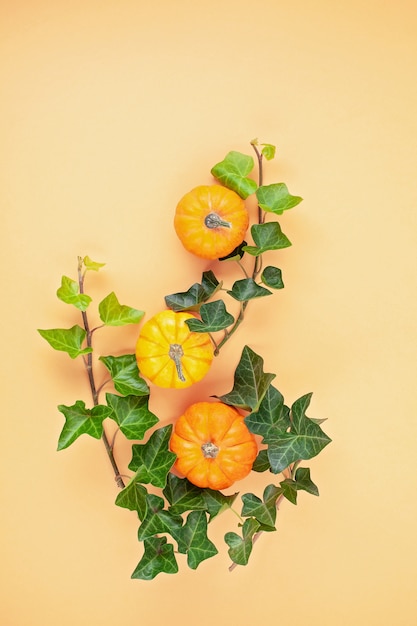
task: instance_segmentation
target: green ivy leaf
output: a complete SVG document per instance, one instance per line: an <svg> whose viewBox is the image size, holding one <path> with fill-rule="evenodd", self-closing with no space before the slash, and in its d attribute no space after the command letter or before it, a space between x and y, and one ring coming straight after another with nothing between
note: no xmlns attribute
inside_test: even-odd
<svg viewBox="0 0 417 626"><path fill-rule="evenodd" d="M256 246L245 246L244 250L254 256L259 256L267 251L281 249L290 246L291 243L284 233L282 233L280 225L276 222L268 222L261 224L254 224L251 228L251 233Z"/></svg>
<svg viewBox="0 0 417 626"><path fill-rule="evenodd" d="M296 506L297 502L297 484L294 480L287 478L289 479L282 480L280 484L282 491L283 496Z"/></svg>
<svg viewBox="0 0 417 626"><path fill-rule="evenodd" d="M263 271L261 277L264 284L271 288L276 289L280 289L284 288L284 284L282 280L282 273L280 269L272 266L267 266Z"/></svg>
<svg viewBox="0 0 417 626"><path fill-rule="evenodd" d="M110 373L115 388L117 392L123 395L149 395L149 388L147 383L140 375L135 354L129 354L118 356L103 356L99 357Z"/></svg>
<svg viewBox="0 0 417 626"><path fill-rule="evenodd" d="M87 409L84 402L79 400L72 406L59 405L58 409L64 416L66 421L59 438L58 445L58 451L65 449L75 441L81 434L87 434L98 440L102 435L103 431L102 421L110 414L111 410L109 407L102 405L95 406L91 409Z"/></svg>
<svg viewBox="0 0 417 626"><path fill-rule="evenodd" d="M230 508L234 502L239 492L229 495L224 495L222 492L209 489L203 489L203 497L206 505L206 509L209 514L209 521L211 521L218 515L224 511Z"/></svg>
<svg viewBox="0 0 417 626"><path fill-rule="evenodd" d="M164 496L166 497L170 505L169 510L177 514L181 514L187 511L194 510L206 510L206 503L204 497L204 491L190 482L185 478L181 478L171 473L169 473L167 477L167 484L163 491Z"/></svg>
<svg viewBox="0 0 417 626"><path fill-rule="evenodd" d="M101 263L93 261L89 256L85 256L83 259L83 263L86 269L87 270L98 271L101 267L105 266L105 263Z"/></svg>
<svg viewBox="0 0 417 626"><path fill-rule="evenodd" d="M244 255L244 248L247 244L247 241L243 240L241 244L240 244L229 254L225 256L218 259L220 261L240 261L241 259Z"/></svg>
<svg viewBox="0 0 417 626"><path fill-rule="evenodd" d="M227 291L227 293L237 300L242 302L261 297L269 295L273 292L259 285L251 278L246 278L244 279L238 280L233 284L232 289Z"/></svg>
<svg viewBox="0 0 417 626"><path fill-rule="evenodd" d="M157 534L168 533L175 537L183 522L182 517L164 509L164 499L154 494L149 494L146 496L147 510L146 515L138 530L138 540L141 541Z"/></svg>
<svg viewBox="0 0 417 626"><path fill-rule="evenodd" d="M58 289L56 293L57 297L65 303L74 305L78 309L81 311L85 311L88 307L91 301L92 301L91 297L85 294L81 294L79 291L79 283L66 276L62 276L61 285Z"/></svg>
<svg viewBox="0 0 417 626"><path fill-rule="evenodd" d="M317 455L331 440L323 431L319 425L305 415L305 412L310 402L311 394L307 394L299 399L292 405L291 412L291 427L290 432L279 434L273 432L264 439L268 444L268 456L270 463L272 472L277 474L281 472L292 463L298 460L307 460Z"/></svg>
<svg viewBox="0 0 417 626"><path fill-rule="evenodd" d="M256 182L248 177L254 167L254 161L252 157L235 151L231 151L226 155L225 159L214 166L211 170L212 175L222 184L240 195L244 199L256 191L257 187Z"/></svg>
<svg viewBox="0 0 417 626"><path fill-rule="evenodd" d="M144 520L147 510L147 502L146 498L147 494L147 489L138 481L136 473L126 486L117 496L115 502L116 505L137 512L140 520Z"/></svg>
<svg viewBox="0 0 417 626"><path fill-rule="evenodd" d="M167 543L166 537L151 537L144 540L144 554L131 576L132 579L151 580L161 573L173 574L178 572L178 566L174 554L173 545Z"/></svg>
<svg viewBox="0 0 417 626"><path fill-rule="evenodd" d="M221 285L212 271L207 271L202 274L202 283L194 283L186 292L180 292L168 295L165 298L166 306L177 312L182 311L198 311L202 303L207 301L209 299L220 289Z"/></svg>
<svg viewBox="0 0 417 626"><path fill-rule="evenodd" d="M263 448L258 454L252 467L252 470L260 473L271 469L268 457L267 450Z"/></svg>
<svg viewBox="0 0 417 626"><path fill-rule="evenodd" d="M280 215L286 210L290 209L298 205L302 200L302 198L298 196L294 196L289 193L287 186L283 183L277 183L265 186L261 186L257 189L256 194L259 206L265 211L274 213Z"/></svg>
<svg viewBox="0 0 417 626"><path fill-rule="evenodd" d="M215 275L211 270L202 272L202 277L201 284L206 294L207 299L211 297L221 288L222 284L218 280Z"/></svg>
<svg viewBox="0 0 417 626"><path fill-rule="evenodd" d="M315 496L319 496L319 492L318 488L312 481L310 477L310 468L297 468L295 475L295 479L297 486L297 490L303 490Z"/></svg>
<svg viewBox="0 0 417 626"><path fill-rule="evenodd" d="M154 486L164 488L167 481L167 475L176 459L176 455L169 450L169 444L172 428L172 423L156 430L151 436L149 440L146 444L136 444L132 446L132 459L128 467L133 471L137 471L138 480L144 483L150 483Z"/></svg>
<svg viewBox="0 0 417 626"><path fill-rule="evenodd" d="M202 305L200 309L201 320L197 319L190 319L185 321L191 331L196 332L215 332L226 328L234 323L234 317L229 313L227 311L223 300L216 300Z"/></svg>
<svg viewBox="0 0 417 626"><path fill-rule="evenodd" d="M106 398L107 403L111 410L110 417L116 422L127 439L132 440L142 440L148 429L155 425L159 420L148 408L149 396L139 396L133 395L123 396L107 393Z"/></svg>
<svg viewBox="0 0 417 626"><path fill-rule="evenodd" d="M214 544L208 539L207 532L207 514L203 511L193 511L188 515L186 523L175 535L178 545L179 552L187 554L187 560L188 566L192 569L196 569L201 562L216 555L218 551Z"/></svg>
<svg viewBox="0 0 417 626"><path fill-rule="evenodd" d="M242 527L242 538L234 532L230 532L226 533L224 538L229 548L228 553L232 561L239 565L247 565L253 546L253 537L259 528L260 526L259 522L253 518L248 518L244 523Z"/></svg>
<svg viewBox="0 0 417 626"><path fill-rule="evenodd" d="M100 318L105 325L112 326L121 326L129 324L135 324L139 322L144 315L144 312L125 305L120 304L114 292L112 292L98 304Z"/></svg>
<svg viewBox="0 0 417 626"><path fill-rule="evenodd" d="M234 379L234 385L232 391L221 396L216 396L224 403L247 410L256 410L259 406L272 380L275 378L275 374L263 373L263 359L247 346L245 346L235 372Z"/></svg>
<svg viewBox="0 0 417 626"><path fill-rule="evenodd" d="M276 151L276 147L271 144L265 143L260 145L262 146L261 152L262 154L268 161L273 159L275 156Z"/></svg>
<svg viewBox="0 0 417 626"><path fill-rule="evenodd" d="M251 432L264 437L264 441L286 432L290 426L290 410L284 403L284 399L282 395L273 385L269 385L264 397L261 402L257 411L254 411L245 417L244 421Z"/></svg>
<svg viewBox="0 0 417 626"><path fill-rule="evenodd" d="M282 493L282 489L271 484L266 487L263 494L263 500L251 493L242 495L243 506L242 511L242 516L248 517L254 517L262 525L264 530L275 530L276 512L276 503L278 496Z"/></svg>
<svg viewBox="0 0 417 626"><path fill-rule="evenodd" d="M92 347L88 347L82 348L82 344L86 338L86 331L76 324L71 329L54 329L44 330L38 329L39 334L56 350L67 352L72 359L76 358L77 356L93 352L92 351Z"/></svg>

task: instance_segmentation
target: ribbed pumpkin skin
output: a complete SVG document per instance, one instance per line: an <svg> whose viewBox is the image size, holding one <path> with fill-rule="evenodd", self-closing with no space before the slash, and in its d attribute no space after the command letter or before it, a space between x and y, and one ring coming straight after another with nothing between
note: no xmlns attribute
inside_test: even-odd
<svg viewBox="0 0 417 626"><path fill-rule="evenodd" d="M257 446L255 438L244 423L244 417L234 408L219 402L199 402L190 406L176 422L170 443L171 450L178 456L174 466L177 471L198 487L219 490L230 487L234 482L243 478L249 474L257 454ZM212 443L219 449L216 458L206 458L203 451L202 446Z"/></svg>
<svg viewBox="0 0 417 626"><path fill-rule="evenodd" d="M210 186L198 186L182 197L177 206L174 221L174 228L184 247L190 252L199 257L212 260L226 256L242 243L249 224L249 216L242 198L233 191L220 185L212 185ZM231 226L223 226L211 228L205 225L205 220L212 212Z"/></svg>
<svg viewBox="0 0 417 626"><path fill-rule="evenodd" d="M166 310L155 315L143 325L136 346L136 358L140 372L157 386L167 388L185 388L201 380L208 373L213 357L213 347L208 333L198 333L190 331L185 321L194 316L186 312L177 312ZM169 356L170 348L173 344L180 345L183 353L180 359L182 372L185 380L180 379L174 360Z"/></svg>

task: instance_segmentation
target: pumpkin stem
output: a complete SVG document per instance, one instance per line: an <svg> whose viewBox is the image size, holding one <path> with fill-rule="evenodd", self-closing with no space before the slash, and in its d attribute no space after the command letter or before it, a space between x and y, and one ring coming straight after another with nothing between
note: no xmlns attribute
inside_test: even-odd
<svg viewBox="0 0 417 626"><path fill-rule="evenodd" d="M205 458L214 458L218 455L219 451L219 448L212 442L207 442L201 446L202 451Z"/></svg>
<svg viewBox="0 0 417 626"><path fill-rule="evenodd" d="M220 227L231 228L231 224L229 222L222 220L220 216L216 213L215 212L211 212L205 217L204 222L206 226L210 229L214 229Z"/></svg>
<svg viewBox="0 0 417 626"><path fill-rule="evenodd" d="M170 347L168 355L174 361L178 377L181 382L185 382L186 379L183 372L181 362L181 358L184 354L181 344L170 344Z"/></svg>

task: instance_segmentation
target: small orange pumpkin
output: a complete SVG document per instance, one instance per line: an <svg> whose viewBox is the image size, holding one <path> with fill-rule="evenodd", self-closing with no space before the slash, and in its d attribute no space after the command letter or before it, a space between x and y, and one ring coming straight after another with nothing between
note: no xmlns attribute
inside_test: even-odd
<svg viewBox="0 0 417 626"><path fill-rule="evenodd" d="M165 310L155 315L143 325L136 346L136 358L140 372L157 386L168 388L185 388L199 381L208 373L213 357L213 347L208 333L198 333L190 331L185 321L194 317L190 313Z"/></svg>
<svg viewBox="0 0 417 626"><path fill-rule="evenodd" d="M177 471L198 487L219 490L226 488L249 474L257 454L257 446L255 438L244 423L244 418L234 407L218 402L199 402L190 406L176 422L170 443L171 450L178 456L174 466Z"/></svg>
<svg viewBox="0 0 417 626"><path fill-rule="evenodd" d="M199 257L212 260L227 256L243 241L249 222L249 216L243 200L237 193L221 185L213 185L209 186L198 186L182 197L177 206L174 221L175 230L185 249Z"/></svg>

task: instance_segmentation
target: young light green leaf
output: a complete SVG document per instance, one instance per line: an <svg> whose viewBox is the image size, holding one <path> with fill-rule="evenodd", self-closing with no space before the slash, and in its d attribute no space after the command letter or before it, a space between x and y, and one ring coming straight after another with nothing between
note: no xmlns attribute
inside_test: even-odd
<svg viewBox="0 0 417 626"><path fill-rule="evenodd" d="M176 459L176 455L169 450L169 443L172 430L172 423L156 430L151 436L149 440L146 444L136 444L132 446L132 459L128 467L133 471L137 471L138 480L144 483L150 483L154 486L164 488L167 482L167 475Z"/></svg>
<svg viewBox="0 0 417 626"><path fill-rule="evenodd" d="M263 500L251 493L242 495L243 506L242 511L242 516L248 517L246 516L254 517L262 525L264 530L268 529L275 530L276 512L277 514L276 503L278 496L282 493L282 489L271 484L266 487L263 494Z"/></svg>
<svg viewBox="0 0 417 626"><path fill-rule="evenodd" d="M173 545L167 543L167 537L151 537L144 540L144 554L131 576L132 579L151 580L161 573L173 574L178 572L178 566L174 554Z"/></svg>
<svg viewBox="0 0 417 626"><path fill-rule="evenodd" d="M226 533L224 539L229 547L228 554L233 562L239 565L247 565L253 546L253 537L261 525L259 523L255 518L248 518L244 523L242 527L242 538L234 532L230 532Z"/></svg>
<svg viewBox="0 0 417 626"><path fill-rule="evenodd" d="M312 481L310 477L310 468L301 468L301 467L296 470L295 476L295 480L297 485L297 489L306 491L312 495L319 496L319 492L318 488Z"/></svg>
<svg viewBox="0 0 417 626"><path fill-rule="evenodd" d="M116 505L137 512L140 520L144 520L147 510L147 502L146 498L148 491L138 480L136 474L135 474L126 486L117 496L115 502Z"/></svg>
<svg viewBox="0 0 417 626"><path fill-rule="evenodd" d="M98 304L100 318L105 325L112 326L121 326L129 324L135 324L139 322L144 315L144 312L125 305L120 304L114 292L112 292Z"/></svg>
<svg viewBox="0 0 417 626"><path fill-rule="evenodd" d="M171 473L169 473L167 477L167 483L163 491L163 493L170 505L169 510L177 514L181 514L187 511L196 510L206 510L206 505L204 497L204 491L191 483L185 478L181 478Z"/></svg>
<svg viewBox="0 0 417 626"><path fill-rule="evenodd" d="M203 511L193 511L188 515L186 523L174 536L178 543L178 548L179 552L187 554L187 560L188 566L192 569L196 569L201 562L216 555L218 551L214 544L208 539L207 532L207 514Z"/></svg>
<svg viewBox="0 0 417 626"><path fill-rule="evenodd" d="M284 403L284 399L282 395L273 385L269 385L264 397L261 402L257 411L252 412L244 418L245 423L252 433L263 436L265 441L275 436L283 434L290 428L290 410Z"/></svg>
<svg viewBox="0 0 417 626"><path fill-rule="evenodd" d="M39 334L56 350L67 352L72 359L76 358L77 356L93 352L92 351L92 347L87 347L83 348L82 345L86 338L87 332L78 325L74 325L71 329L54 329L44 330L38 329Z"/></svg>
<svg viewBox="0 0 417 626"><path fill-rule="evenodd" d="M282 491L283 496L287 499L293 504L296 505L297 503L297 483L293 480L288 478L280 482L280 484Z"/></svg>
<svg viewBox="0 0 417 626"><path fill-rule="evenodd" d="M89 256L85 256L83 259L83 263L85 267L86 270L98 271L101 267L105 266L105 263L101 263L93 261Z"/></svg>
<svg viewBox="0 0 417 626"><path fill-rule="evenodd" d="M252 157L235 151L231 151L226 155L225 159L214 166L211 170L212 175L222 184L240 195L244 199L256 191L257 187L256 182L248 177L254 167L254 161Z"/></svg>
<svg viewBox="0 0 417 626"><path fill-rule="evenodd" d="M265 211L274 213L280 215L286 210L290 209L298 205L302 200L302 198L298 196L294 196L289 193L287 186L283 183L277 183L265 186L261 186L257 189L256 194L259 206Z"/></svg>
<svg viewBox="0 0 417 626"><path fill-rule="evenodd" d="M110 393L106 393L106 399L107 403L111 410L110 417L116 422L127 439L132 440L142 440L148 429L155 425L159 420L148 408L149 396L140 396L134 395L120 396Z"/></svg>
<svg viewBox="0 0 417 626"><path fill-rule="evenodd" d="M271 144L265 143L260 145L262 146L261 152L264 157L268 160L272 160L275 156L276 151L276 147Z"/></svg>
<svg viewBox="0 0 417 626"><path fill-rule="evenodd" d="M113 381L116 391L123 395L149 395L149 388L147 383L140 375L135 354L129 354L118 356L101 356L99 359L109 371Z"/></svg>
<svg viewBox="0 0 417 626"><path fill-rule="evenodd" d="M79 400L72 406L59 405L58 410L65 416L65 424L61 432L58 443L58 451L65 449L74 442L77 438L83 434L87 434L98 440L102 435L103 431L102 421L110 414L111 410L109 407L102 405L95 406L91 409L87 409L84 402Z"/></svg>
<svg viewBox="0 0 417 626"><path fill-rule="evenodd" d="M234 374L234 385L232 391L228 393L217 397L224 403L247 410L256 410L259 406L271 382L275 378L275 374L263 373L263 359L247 346L244 346L241 357Z"/></svg>
<svg viewBox="0 0 417 626"><path fill-rule="evenodd" d="M267 266L263 271L261 277L264 284L268 287L275 289L280 289L284 288L284 284L282 280L282 273L280 269L272 266Z"/></svg>
<svg viewBox="0 0 417 626"><path fill-rule="evenodd" d="M205 302L213 296L221 287L221 285L212 271L203 271L201 284L199 283L194 283L187 291L171 294L165 297L165 302L168 307L175 311L198 311L202 303Z"/></svg>
<svg viewBox="0 0 417 626"><path fill-rule="evenodd" d="M181 516L164 509L165 502L163 498L153 494L146 495L147 511L146 515L138 530L138 540L142 541L154 535L168 533L175 537L182 525L183 521Z"/></svg>
<svg viewBox="0 0 417 626"><path fill-rule="evenodd" d="M200 309L201 320L197 319L190 319L185 321L191 331L196 332L215 332L226 328L234 322L234 317L229 313L227 311L223 300L216 300L202 305Z"/></svg>
<svg viewBox="0 0 417 626"><path fill-rule="evenodd" d="M83 293L81 294L79 291L79 283L66 276L62 276L61 285L58 289L56 293L57 297L65 303L74 305L78 309L81 311L85 311L88 307L91 301L91 297Z"/></svg>
<svg viewBox="0 0 417 626"><path fill-rule="evenodd" d="M254 224L251 228L251 233L256 246L245 246L244 250L253 256L259 256L267 251L281 249L290 246L291 243L284 233L282 233L280 225L276 222L267 222L262 224Z"/></svg>
<svg viewBox="0 0 417 626"><path fill-rule="evenodd" d="M251 278L247 278L238 280L233 284L232 289L226 292L235 299L242 302L257 298L266 296L271 295L271 291L259 285Z"/></svg>

